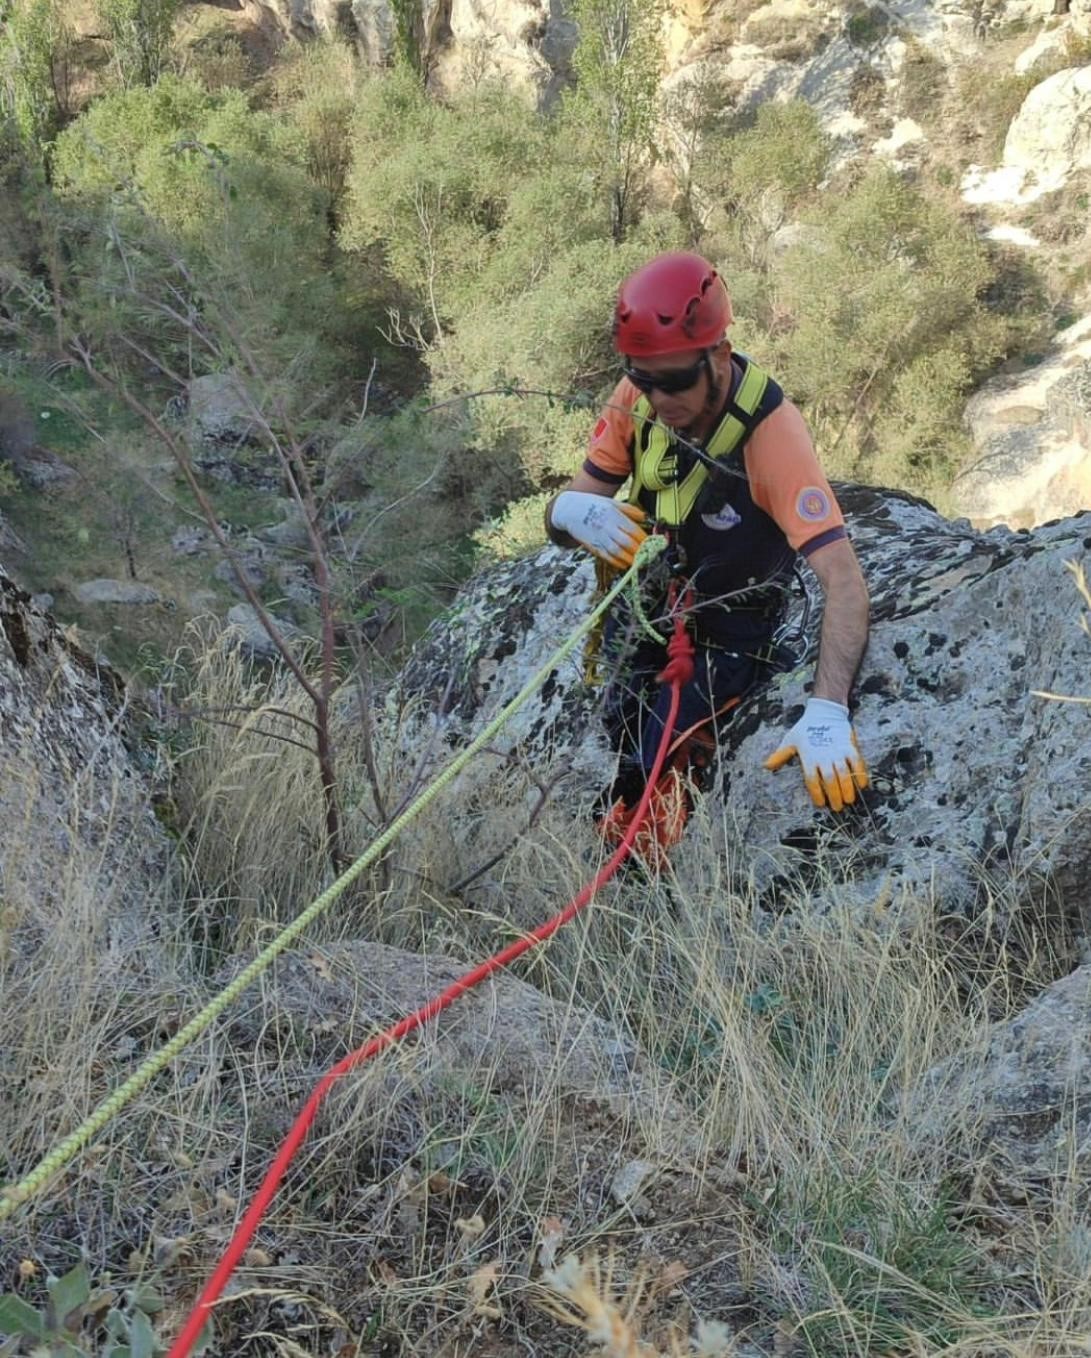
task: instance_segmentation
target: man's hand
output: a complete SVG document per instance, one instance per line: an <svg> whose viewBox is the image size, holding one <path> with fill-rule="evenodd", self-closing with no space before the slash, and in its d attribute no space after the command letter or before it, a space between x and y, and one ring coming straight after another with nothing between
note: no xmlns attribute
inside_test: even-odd
<svg viewBox="0 0 1091 1358"><path fill-rule="evenodd" d="M577 491L564 491L558 495L552 507L551 518L554 527L568 534L595 555L620 568L627 568L632 565L636 552L647 535L642 526L646 514L638 506L617 502L607 496Z"/></svg>
<svg viewBox="0 0 1091 1358"><path fill-rule="evenodd" d="M798 754L802 768L804 781L815 805L821 807L828 804L832 810L839 811L856 800L857 789L865 789L869 783L866 764L858 749L856 738L848 718L848 709L840 703L811 697L802 717L788 732L780 746L764 763L765 768L774 772Z"/></svg>

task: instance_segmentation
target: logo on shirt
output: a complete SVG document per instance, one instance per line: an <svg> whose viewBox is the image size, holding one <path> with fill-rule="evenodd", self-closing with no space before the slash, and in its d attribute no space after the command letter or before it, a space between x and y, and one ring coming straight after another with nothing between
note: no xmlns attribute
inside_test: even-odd
<svg viewBox="0 0 1091 1358"><path fill-rule="evenodd" d="M595 442L605 433L608 427L608 423L605 417L600 417L592 432L591 441Z"/></svg>
<svg viewBox="0 0 1091 1358"><path fill-rule="evenodd" d="M820 522L829 516L831 509L829 496L821 489L817 487L806 487L800 491L797 498L796 507L797 513L801 519L813 523Z"/></svg>
<svg viewBox="0 0 1091 1358"><path fill-rule="evenodd" d="M720 531L731 529L741 523L741 517L731 504L727 504L715 514L701 514L702 520L709 528Z"/></svg>

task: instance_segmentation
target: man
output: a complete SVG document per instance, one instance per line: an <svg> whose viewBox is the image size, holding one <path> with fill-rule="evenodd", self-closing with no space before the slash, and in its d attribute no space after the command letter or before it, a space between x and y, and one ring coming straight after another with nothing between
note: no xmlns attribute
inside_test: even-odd
<svg viewBox="0 0 1091 1358"><path fill-rule="evenodd" d="M616 568L630 566L648 523L669 536L678 574L688 582L697 660L695 679L684 689L678 730L691 730L725 710L768 670L771 640L783 612L797 553L806 559L822 586L825 604L813 693L802 716L764 765L774 771L797 755L813 802L840 812L868 782L849 717L849 693L868 639L868 592L836 499L819 465L808 430L798 410L754 363L733 351L726 334L733 312L725 285L709 262L691 253L671 253L656 257L622 283L617 300L613 337L625 371L593 430L584 466L546 509L547 532L557 545L584 547ZM665 663L665 650L642 638L623 660L625 680L608 701L615 734L642 775L650 769L663 727L668 694L648 682ZM607 820L607 831L623 826L639 793L631 778ZM613 500L619 489L632 478L629 504ZM669 843L682 833L677 824L664 832ZM612 642L617 653L619 626L614 620Z"/></svg>

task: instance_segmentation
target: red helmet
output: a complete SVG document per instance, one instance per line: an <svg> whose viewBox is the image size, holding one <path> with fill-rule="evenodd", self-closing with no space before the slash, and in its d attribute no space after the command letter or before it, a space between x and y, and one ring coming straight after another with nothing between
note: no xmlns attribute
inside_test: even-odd
<svg viewBox="0 0 1091 1358"><path fill-rule="evenodd" d="M623 355L646 358L690 350L711 348L719 344L733 318L730 297L717 271L704 258L692 253L676 252L659 255L628 277L621 285L615 310L614 347Z"/></svg>

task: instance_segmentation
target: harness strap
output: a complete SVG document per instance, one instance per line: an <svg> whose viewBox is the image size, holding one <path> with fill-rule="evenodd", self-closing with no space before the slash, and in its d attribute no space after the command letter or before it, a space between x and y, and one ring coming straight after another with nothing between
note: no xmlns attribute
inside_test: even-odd
<svg viewBox="0 0 1091 1358"><path fill-rule="evenodd" d="M680 458L685 450L675 440L669 430L655 423L651 403L647 396L642 396L633 407L633 420L638 432L634 452L634 466L630 503L639 504L644 490L656 493L655 520L667 526L680 527L692 511L710 474L707 466L698 461L680 478ZM758 423L780 403L780 389L757 364L743 357L745 368L739 384L707 446L709 457L725 463L744 443ZM774 399L766 403L767 390Z"/></svg>

